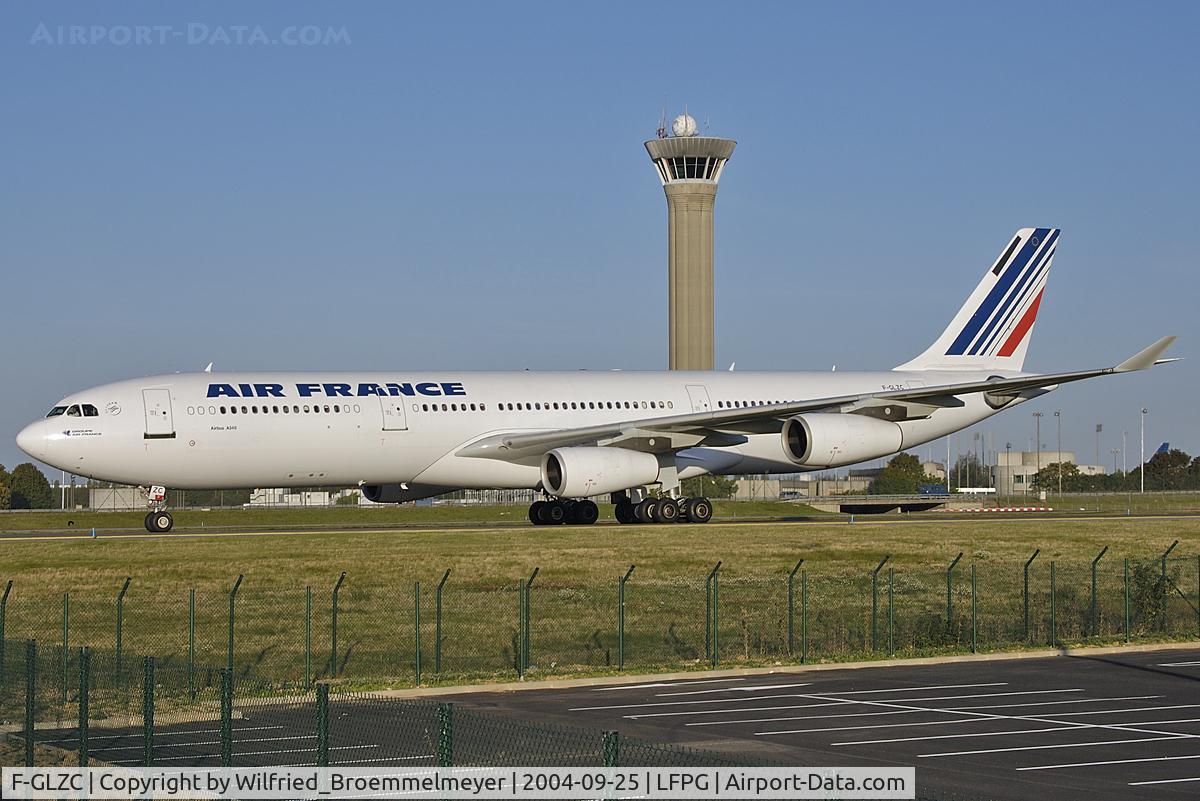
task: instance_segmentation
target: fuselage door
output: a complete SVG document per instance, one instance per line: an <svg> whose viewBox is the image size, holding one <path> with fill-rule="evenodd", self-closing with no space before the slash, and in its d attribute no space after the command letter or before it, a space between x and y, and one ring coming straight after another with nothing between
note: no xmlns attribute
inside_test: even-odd
<svg viewBox="0 0 1200 801"><path fill-rule="evenodd" d="M176 437L173 420L170 389L158 389L143 389L143 394L145 414L145 439L168 439Z"/></svg>
<svg viewBox="0 0 1200 801"><path fill-rule="evenodd" d="M407 425L404 398L400 397L386 397L380 396L379 400L381 405L383 430L407 430Z"/></svg>
<svg viewBox="0 0 1200 801"><path fill-rule="evenodd" d="M686 388L691 404L691 410L694 412L707 412L711 410L711 406L707 390L704 385L687 385Z"/></svg>

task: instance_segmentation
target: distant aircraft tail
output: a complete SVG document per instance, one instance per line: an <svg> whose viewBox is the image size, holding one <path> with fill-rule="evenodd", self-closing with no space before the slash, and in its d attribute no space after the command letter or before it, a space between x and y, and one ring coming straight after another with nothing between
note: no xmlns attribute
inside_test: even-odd
<svg viewBox="0 0 1200 801"><path fill-rule="evenodd" d="M1022 368L1061 230L1053 228L1024 228L1017 231L940 337L922 355L894 369L899 370L990 369L1018 371Z"/></svg>

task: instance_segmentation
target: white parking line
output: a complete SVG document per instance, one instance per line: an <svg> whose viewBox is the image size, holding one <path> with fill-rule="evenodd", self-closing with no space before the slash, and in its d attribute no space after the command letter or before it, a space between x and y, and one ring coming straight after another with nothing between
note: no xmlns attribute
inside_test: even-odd
<svg viewBox="0 0 1200 801"><path fill-rule="evenodd" d="M266 742L311 739L316 739L316 734L311 735L301 735L278 737L252 738L235 738L235 743ZM184 742L174 742L155 746L165 748L176 748L220 744L219 740L215 741ZM111 746L91 749L93 753L98 754L126 750L143 750L144 744L129 746Z"/></svg>
<svg viewBox="0 0 1200 801"><path fill-rule="evenodd" d="M1103 697L1080 699L1058 700L1043 702L1034 702L1015 704L1004 704L946 707L945 709L957 711L980 709L993 709L1016 708L1104 702L1108 701L1143 700L1162 698L1162 695L1146 695L1143 696Z"/></svg>
<svg viewBox="0 0 1200 801"><path fill-rule="evenodd" d="M108 735L89 735L89 743L105 740L130 738L135 737L140 739L143 735L141 730L131 730L125 733ZM220 729L202 729L200 730L185 730L162 732L155 732L155 738L196 734L208 734L219 733ZM245 731L278 730L284 726L259 726L257 727L234 727L234 733ZM77 737L42 741L48 744L78 744L78 736Z"/></svg>
<svg viewBox="0 0 1200 801"><path fill-rule="evenodd" d="M1075 743L1038 745L991 749L969 750L922 754L917 755L921 758L930 758L982 754L1069 748L1078 748L1160 741L1164 740L1187 739L1176 736L1157 737Z"/></svg>
<svg viewBox="0 0 1200 801"><path fill-rule="evenodd" d="M684 692L656 693L654 697L667 697L684 696L728 692L741 692L766 691L811 686L812 682L803 682L801 683L745 686L696 690Z"/></svg>
<svg viewBox="0 0 1200 801"><path fill-rule="evenodd" d="M703 684L745 681L745 677L729 678L676 682L661 682L642 684L609 686L607 687L591 688L591 692L603 692L623 690L646 689L676 687L689 686Z"/></svg>
<svg viewBox="0 0 1200 801"><path fill-rule="evenodd" d="M1047 770L1122 764L1200 759L1200 754L1191 755L1112 760L1077 763L1069 763L1052 765L1017 767L1017 771L1028 771Z"/></svg>
<svg viewBox="0 0 1200 801"><path fill-rule="evenodd" d="M822 692L821 695L832 696L839 696L899 692L912 692L926 690L961 689L1002 686L1006 686L1009 682L994 682L990 683L956 684L910 687L834 692Z"/></svg>
<svg viewBox="0 0 1200 801"><path fill-rule="evenodd" d="M400 761L423 759L431 759L437 756L434 754L421 754L423 755L403 756L397 756L374 758L331 762L331 764L344 765Z"/></svg>
<svg viewBox="0 0 1200 801"><path fill-rule="evenodd" d="M1152 785L1163 784L1181 783L1196 782L1200 782L1200 777L1185 777L1183 778L1154 780L1134 782L1129 783L1130 786Z"/></svg>
<svg viewBox="0 0 1200 801"><path fill-rule="evenodd" d="M830 705L871 704L876 702L832 697L825 694L818 696L802 693L778 695L689 701L652 702L637 704L622 704L571 708L567 711L588 711L649 708L668 706L691 706L703 704L727 704L763 700L773 700L793 698L824 698ZM1000 697L1019 695L1046 694L1060 692L1084 692L1079 688L1032 691L1020 691L997 693L981 693L892 699L889 703ZM756 707L748 707L744 709L727 709L719 711L735 712L742 711L755 711ZM627 717L649 717L650 713L644 715Z"/></svg>
<svg viewBox="0 0 1200 801"><path fill-rule="evenodd" d="M234 752L232 756L237 757L294 753L314 753L314 749L283 749L279 750L253 751L249 752ZM220 754L192 754L181 756L161 756L155 755L154 762L159 762L185 760L193 760L219 758ZM378 744L330 747L329 751L372 749L382 747Z"/></svg>
<svg viewBox="0 0 1200 801"><path fill-rule="evenodd" d="M1077 726L1059 726L1037 729L1010 730L1006 731L942 735L931 735L895 738L834 742L829 745L833 746L842 746L907 742L947 739L993 737L1015 735L1034 734L1038 733L1077 730Z"/></svg>
<svg viewBox="0 0 1200 801"><path fill-rule="evenodd" d="M1160 663L1156 666L1165 667L1185 667L1200 666L1200 659L1195 661L1190 661L1171 663Z"/></svg>
<svg viewBox="0 0 1200 801"><path fill-rule="evenodd" d="M897 710L883 712L875 711L856 713L821 715L795 716L713 721L704 721L687 723L683 724L690 727L738 724L803 720L814 720L836 718L874 717L893 715L916 714L926 710ZM937 710L927 710L933 713Z"/></svg>
<svg viewBox="0 0 1200 801"><path fill-rule="evenodd" d="M1200 707L1200 704L1179 704L1175 705L1154 706L1124 709L1061 713L1055 713L1057 717L1079 716L1105 714L1112 714L1128 712L1152 711Z"/></svg>

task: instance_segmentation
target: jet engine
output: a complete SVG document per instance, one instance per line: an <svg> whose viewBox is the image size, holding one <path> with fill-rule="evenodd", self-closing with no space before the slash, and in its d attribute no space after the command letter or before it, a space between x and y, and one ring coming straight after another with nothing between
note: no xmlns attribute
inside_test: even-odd
<svg viewBox="0 0 1200 801"><path fill-rule="evenodd" d="M392 504L404 503L431 497L450 492L457 488L431 485L408 485L404 486L397 484L362 485L361 489L365 498L373 503Z"/></svg>
<svg viewBox="0 0 1200 801"><path fill-rule="evenodd" d="M797 465L820 468L844 466L880 457L901 450L903 437L902 431L896 423L857 414L814 413L795 416L785 421L782 431L782 446L787 457Z"/></svg>
<svg viewBox="0 0 1200 801"><path fill-rule="evenodd" d="M583 498L619 491L657 481L659 473L658 459L652 454L615 447L564 447L547 452L542 459L541 472L542 483L547 492L558 497Z"/></svg>

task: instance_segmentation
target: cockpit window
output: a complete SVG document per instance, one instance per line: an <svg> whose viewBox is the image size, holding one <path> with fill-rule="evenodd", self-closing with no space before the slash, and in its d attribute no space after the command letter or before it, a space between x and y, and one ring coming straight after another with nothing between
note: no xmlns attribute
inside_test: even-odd
<svg viewBox="0 0 1200 801"><path fill-rule="evenodd" d="M81 416L81 413L79 405L72 405L67 411L67 416L77 417Z"/></svg>
<svg viewBox="0 0 1200 801"><path fill-rule="evenodd" d="M67 410L67 406L54 406L49 412L46 416L47 418L52 417L60 416L64 414Z"/></svg>
<svg viewBox="0 0 1200 801"><path fill-rule="evenodd" d="M99 416L98 410L94 405L88 404L82 404L81 409L82 407L83 416L88 417L95 417Z"/></svg>

